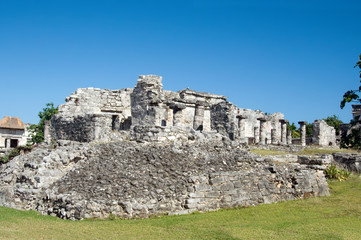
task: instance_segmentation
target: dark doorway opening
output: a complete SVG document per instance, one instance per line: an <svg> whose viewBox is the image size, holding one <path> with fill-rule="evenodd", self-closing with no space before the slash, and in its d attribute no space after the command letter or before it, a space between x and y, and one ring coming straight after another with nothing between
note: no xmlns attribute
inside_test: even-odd
<svg viewBox="0 0 361 240"><path fill-rule="evenodd" d="M120 124L119 115L112 115L112 130L114 131L119 130L120 126Z"/></svg>
<svg viewBox="0 0 361 240"><path fill-rule="evenodd" d="M11 139L10 142L10 147L12 148L16 148L18 145L18 140L16 139Z"/></svg>
<svg viewBox="0 0 361 240"><path fill-rule="evenodd" d="M128 119L123 119L123 120L120 124L120 130L129 130L131 127L132 121L131 117L126 118Z"/></svg>

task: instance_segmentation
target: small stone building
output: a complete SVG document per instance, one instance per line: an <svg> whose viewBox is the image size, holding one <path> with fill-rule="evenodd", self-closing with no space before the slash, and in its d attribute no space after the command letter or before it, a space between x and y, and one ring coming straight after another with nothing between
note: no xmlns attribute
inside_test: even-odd
<svg viewBox="0 0 361 240"><path fill-rule="evenodd" d="M27 141L26 125L17 117L11 117L5 116L0 122L0 148L14 148L20 145L25 145Z"/></svg>

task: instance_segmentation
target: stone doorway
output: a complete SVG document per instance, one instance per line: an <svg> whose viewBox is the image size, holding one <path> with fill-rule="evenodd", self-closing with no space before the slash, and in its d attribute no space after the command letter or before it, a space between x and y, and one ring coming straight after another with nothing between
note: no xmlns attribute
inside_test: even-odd
<svg viewBox="0 0 361 240"><path fill-rule="evenodd" d="M16 148L18 145L18 140L16 139L11 139L10 142L10 148Z"/></svg>

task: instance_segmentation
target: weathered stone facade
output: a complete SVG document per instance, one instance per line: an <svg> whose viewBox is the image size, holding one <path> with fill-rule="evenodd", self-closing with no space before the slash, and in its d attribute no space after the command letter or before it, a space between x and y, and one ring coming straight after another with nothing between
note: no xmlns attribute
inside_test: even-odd
<svg viewBox="0 0 361 240"><path fill-rule="evenodd" d="M327 183L321 168L316 165L293 163L276 164L267 159L246 151L241 145L230 145L226 142L184 144L180 146L169 144L123 142L104 144L94 144L60 141L56 149L51 151L45 148L39 148L29 154L17 157L2 167L0 174L0 205L22 209L35 209L43 213L74 220L95 217L106 217L110 214L124 218L141 217L162 214L182 214L197 211L208 211L226 207L254 205L302 198L306 196L321 196L329 194Z"/></svg>
<svg viewBox="0 0 361 240"><path fill-rule="evenodd" d="M313 124L313 136L312 140L313 144L319 145L322 146L336 146L336 132L334 128L330 126L323 120L316 120Z"/></svg>
<svg viewBox="0 0 361 240"><path fill-rule="evenodd" d="M168 141L169 137L186 140L188 133L201 132L206 136L210 137L217 133L230 139L245 143L263 145L267 144L280 145L291 144L290 133L287 128L287 121L282 113L266 114L257 110L239 108L228 101L225 96L195 91L187 89L176 92L163 90L162 77L154 75L141 75L134 89L129 88L118 90L104 90L92 88L79 89L68 97L65 104L59 106L59 113L52 120L50 132L53 139L72 140L84 142L109 142L118 138L123 139L125 135L131 135L140 141L140 136L147 136L147 140L158 141ZM325 146L324 141L318 141L326 139L333 143L334 134L331 130L326 132L316 131L316 143ZM301 131L301 145L305 145L305 132ZM173 136L178 132L184 136ZM162 136L157 136L158 132Z"/></svg>
<svg viewBox="0 0 361 240"><path fill-rule="evenodd" d="M134 89L129 88L120 90L104 90L92 88L79 89L67 98L65 104L59 106L59 113L53 119L51 125L51 135L53 139L73 140L88 142L96 141L105 142L115 139L109 135L116 136L120 134L111 134L117 131L136 131L132 135L136 135L137 130L144 132L146 128L163 127L169 130L159 131L172 133L177 131L190 132L194 130L202 132L209 136L216 132L231 139L246 143L259 144L287 144L287 129L283 114L279 113L268 115L260 111L239 108L226 100L225 96L195 91L187 89L176 92L163 90L162 77L153 75L144 75L139 77L138 82ZM161 137L156 139L160 141L165 138ZM150 135L155 133L150 131Z"/></svg>

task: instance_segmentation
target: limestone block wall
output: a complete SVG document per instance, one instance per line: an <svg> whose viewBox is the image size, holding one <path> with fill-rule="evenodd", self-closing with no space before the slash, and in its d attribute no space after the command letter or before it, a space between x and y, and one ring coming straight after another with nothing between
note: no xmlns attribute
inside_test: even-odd
<svg viewBox="0 0 361 240"><path fill-rule="evenodd" d="M61 140L68 140L82 142L89 142L96 141L107 140L112 130L112 115L96 114L80 114L75 116L56 115L52 118L50 134L52 139Z"/></svg>
<svg viewBox="0 0 361 240"><path fill-rule="evenodd" d="M192 178L193 187L193 191L189 193L184 206L189 212L196 211L207 211L210 209L216 209L229 207L242 206L257 205L261 203L269 203L294 199L298 197L302 198L304 195L309 194L316 196L321 195L328 195L328 188L322 171L316 171L310 174L306 167L298 165L288 168L289 166L270 166L267 171L255 172L253 170L247 171L230 171L214 173L203 176L197 176Z"/></svg>
<svg viewBox="0 0 361 240"><path fill-rule="evenodd" d="M313 128L313 132L312 143L317 145L324 146L336 146L336 132L334 128L330 126L323 120L315 120L313 124L312 123Z"/></svg>
<svg viewBox="0 0 361 240"><path fill-rule="evenodd" d="M112 90L93 88L79 88L79 89L66 98L66 102L58 107L59 114L66 115L91 114L99 114L101 113L116 114L120 115L121 119L125 119L131 116L131 112L130 95L133 91L131 88L127 88L119 90Z"/></svg>
<svg viewBox="0 0 361 240"><path fill-rule="evenodd" d="M334 153L333 156L333 160L341 167L348 170L348 171L352 171L357 173L361 173L361 155L357 154L347 153Z"/></svg>
<svg viewBox="0 0 361 240"><path fill-rule="evenodd" d="M167 113L166 109L163 105L165 98L163 92L163 86L161 82L162 78L160 76L150 75L141 75L131 95L131 105L132 125L138 125L161 126L160 121L167 118Z"/></svg>
<svg viewBox="0 0 361 240"><path fill-rule="evenodd" d="M112 131L127 130L131 131L134 126L155 126L170 127L174 126L203 131L210 131L215 130L227 137L233 140L238 140L242 142L249 142L250 138L257 144L262 134L262 144L279 144L281 141L281 125L279 120L283 118L283 114L277 113L270 115L266 115L265 113L248 109L238 109L237 106L227 101L225 96L201 92L197 92L189 89L182 90L178 92L163 90L162 77L154 75L141 75L134 89L129 88L118 90L104 90L93 88L79 89L68 97L65 104L59 106L59 114L69 126L62 124L54 124L53 127L66 129L53 129L53 132L59 131L59 134L54 134L54 137L60 136L64 137L62 132L67 132L67 139L71 138L70 124L75 129L79 129L79 126L91 126L91 123L80 123L77 119L81 118L85 114L101 114L111 116L112 120ZM108 132L108 122L102 131ZM262 130L259 118L262 118ZM72 138L75 139L80 139L79 135ZM121 124L119 128L113 126ZM73 124L70 118L74 118ZM97 139L91 137L88 139ZM87 132L91 131L87 128Z"/></svg>
<svg viewBox="0 0 361 240"><path fill-rule="evenodd" d="M136 126L133 129L132 133L131 131L131 140L141 142L145 141L154 142L163 142L170 143L179 142L183 142L188 140L188 131L184 128L176 127L170 126L172 127L154 126Z"/></svg>
<svg viewBox="0 0 361 240"><path fill-rule="evenodd" d="M102 97L102 98L104 102L102 106L101 107L101 112L105 112L110 114L112 113L116 113L120 114L121 119L126 119L131 116L131 106L130 95L134 89L130 88L124 88L126 89L116 90L108 90L103 92Z"/></svg>
<svg viewBox="0 0 361 240"><path fill-rule="evenodd" d="M211 106L211 129L216 131L225 136L228 136L231 140L235 140L237 137L238 127L236 115L236 106L232 105L230 102L224 101L217 104Z"/></svg>
<svg viewBox="0 0 361 240"><path fill-rule="evenodd" d="M183 125L186 127L192 127L193 129L193 124L195 116L195 108L194 106L190 106L188 105L183 111L182 109L183 114L184 122L183 120Z"/></svg>
<svg viewBox="0 0 361 240"><path fill-rule="evenodd" d="M255 110L239 108L238 110L238 114L246 117L246 119L244 119L245 127L245 137L248 138L254 138L254 129L255 127L259 129L260 125L259 120L258 122L257 118L264 117L266 116L259 110L253 111Z"/></svg>
<svg viewBox="0 0 361 240"><path fill-rule="evenodd" d="M322 171L315 165L294 163L274 164L269 160L246 151L239 146L228 147L220 141L211 143L203 142L179 145L147 142L142 144L131 141L125 142L94 144L61 141L59 146L53 150L38 148L29 154L17 157L7 164L3 165L0 174L0 204L5 206L37 210L42 213L74 220L95 217L106 217L110 214L124 218L143 217L160 214L181 214L196 211L207 211L216 210L223 207L244 206L295 199L313 195L317 196L328 195L328 186Z"/></svg>

